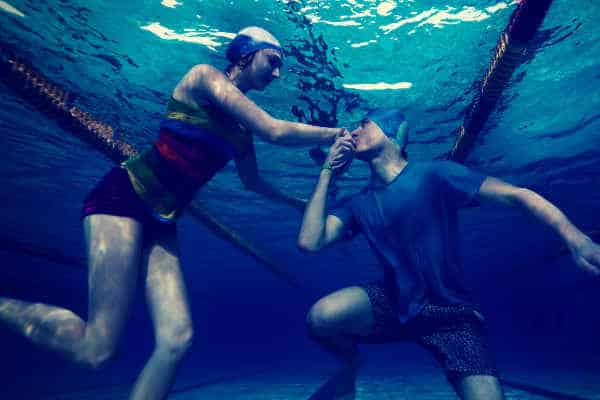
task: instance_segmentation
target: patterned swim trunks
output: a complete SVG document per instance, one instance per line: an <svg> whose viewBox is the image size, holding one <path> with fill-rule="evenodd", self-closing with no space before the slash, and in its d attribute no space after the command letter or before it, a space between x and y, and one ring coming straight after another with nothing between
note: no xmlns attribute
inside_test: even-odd
<svg viewBox="0 0 600 400"><path fill-rule="evenodd" d="M425 305L417 315L404 324L398 319L391 291L380 283L360 285L367 293L373 309L375 324L373 331L369 336L359 338L359 343L384 343L400 341L413 341L430 351L445 371L448 380L452 382L470 375L485 375L498 376L497 371L486 342L484 322L483 317L474 306L466 305L459 305L441 306L429 304Z"/></svg>

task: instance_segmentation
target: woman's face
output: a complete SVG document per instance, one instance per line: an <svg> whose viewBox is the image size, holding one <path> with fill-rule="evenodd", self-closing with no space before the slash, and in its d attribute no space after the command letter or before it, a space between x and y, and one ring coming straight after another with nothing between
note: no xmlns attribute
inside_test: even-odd
<svg viewBox="0 0 600 400"><path fill-rule="evenodd" d="M251 75L256 90L264 90L272 81L280 76L280 69L282 65L282 58L280 53L274 49L262 49L255 53L251 63L248 67L248 71Z"/></svg>

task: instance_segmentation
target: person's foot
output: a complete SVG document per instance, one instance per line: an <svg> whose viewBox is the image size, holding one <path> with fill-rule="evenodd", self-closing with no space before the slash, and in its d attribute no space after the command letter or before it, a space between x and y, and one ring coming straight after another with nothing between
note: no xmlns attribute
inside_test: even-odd
<svg viewBox="0 0 600 400"><path fill-rule="evenodd" d="M332 377L321 386L320 386L318 390L310 396L308 400L354 400L356 392L356 375L358 364L354 364L354 365L346 367L341 370Z"/></svg>

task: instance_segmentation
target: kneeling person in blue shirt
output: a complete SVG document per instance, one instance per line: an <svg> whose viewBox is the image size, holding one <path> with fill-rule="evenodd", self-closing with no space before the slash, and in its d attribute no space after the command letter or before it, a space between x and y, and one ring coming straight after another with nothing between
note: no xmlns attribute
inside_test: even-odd
<svg viewBox="0 0 600 400"><path fill-rule="evenodd" d="M432 353L444 369L448 379L462 399L504 399L495 368L489 356L483 329L483 317L472 301L463 283L462 268L458 252L457 209L477 204L481 200L521 207L560 235L570 250L577 265L594 276L600 275L600 247L568 221L563 213L541 196L530 190L513 186L498 179L485 176L450 161L408 162L405 151L408 130L399 110L389 109L370 113L353 132L340 135L330 150L314 192L305 211L298 242L299 249L316 251L342 238L362 231L381 264L383 278L380 282L341 289L320 299L310 310L307 319L310 336L325 349L333 353L342 364L342 369L312 395L311 399L354 399L356 371L358 367L357 343L378 343L408 340L422 345ZM327 212L327 193L330 182L346 168L354 156L368 163L371 169L371 181L365 189L351 198L342 206Z"/></svg>

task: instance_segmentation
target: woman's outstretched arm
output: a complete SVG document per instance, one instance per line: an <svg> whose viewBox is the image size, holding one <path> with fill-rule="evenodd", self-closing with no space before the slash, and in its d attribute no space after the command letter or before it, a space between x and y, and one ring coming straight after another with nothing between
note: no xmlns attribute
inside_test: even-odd
<svg viewBox="0 0 600 400"><path fill-rule="evenodd" d="M295 145L328 144L332 143L340 129L315 126L307 124L276 119L258 106L241 91L220 71L211 66L203 64L192 68L180 83L176 89L195 99L200 103L208 101L218 107L246 128L268 142L283 145Z"/></svg>

